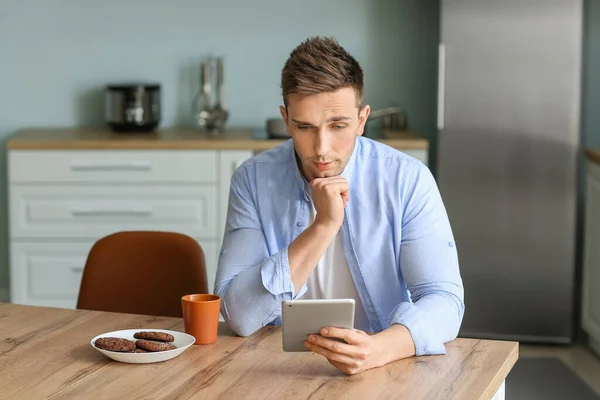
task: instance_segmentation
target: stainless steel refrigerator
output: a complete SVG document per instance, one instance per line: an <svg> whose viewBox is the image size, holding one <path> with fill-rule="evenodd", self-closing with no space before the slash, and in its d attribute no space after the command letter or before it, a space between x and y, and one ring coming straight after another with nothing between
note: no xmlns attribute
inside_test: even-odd
<svg viewBox="0 0 600 400"><path fill-rule="evenodd" d="M465 288L466 310L460 336L538 342L570 343L574 335L575 273L576 221L582 43L582 0L441 0L441 16L438 99L438 156L437 179L454 231Z"/></svg>

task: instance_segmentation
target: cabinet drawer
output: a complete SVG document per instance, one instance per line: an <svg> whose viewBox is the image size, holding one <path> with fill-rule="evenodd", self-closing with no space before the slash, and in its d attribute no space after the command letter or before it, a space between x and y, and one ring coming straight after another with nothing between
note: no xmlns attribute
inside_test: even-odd
<svg viewBox="0 0 600 400"><path fill-rule="evenodd" d="M115 182L163 182L167 183L186 182L217 182L216 168L217 158L217 151L207 150L146 150L140 151L112 150L34 150L30 151L20 150L10 150L8 156L9 182L80 182L84 183L103 182L108 183Z"/></svg>
<svg viewBox="0 0 600 400"><path fill-rule="evenodd" d="M132 186L25 186L13 185L10 189L10 235L12 239L27 238L86 238L95 239L118 231L131 230L156 230L180 232L193 237L214 238L216 234L216 215L214 211L217 193L216 185L202 185L182 187Z"/></svg>

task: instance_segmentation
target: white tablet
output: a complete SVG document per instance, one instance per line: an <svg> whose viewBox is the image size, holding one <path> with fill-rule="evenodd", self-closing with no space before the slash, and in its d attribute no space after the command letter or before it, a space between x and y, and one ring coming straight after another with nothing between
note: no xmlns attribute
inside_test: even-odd
<svg viewBox="0 0 600 400"><path fill-rule="evenodd" d="M354 319L355 303L354 299L312 299L310 300L286 300L282 302L282 336L283 350L287 352L296 352L311 351L304 347L304 343L308 338L308 334L319 334L320 330L325 327L335 327L353 329L354 325Z"/></svg>

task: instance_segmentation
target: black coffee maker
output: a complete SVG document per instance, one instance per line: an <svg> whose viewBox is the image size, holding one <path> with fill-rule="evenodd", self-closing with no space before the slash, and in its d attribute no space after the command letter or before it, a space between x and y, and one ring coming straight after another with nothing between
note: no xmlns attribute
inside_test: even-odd
<svg viewBox="0 0 600 400"><path fill-rule="evenodd" d="M159 125L161 116L160 103L160 85L155 83L126 83L124 84L110 84L106 86L105 103L106 111L105 115L107 123L111 129L117 132L154 132Z"/></svg>

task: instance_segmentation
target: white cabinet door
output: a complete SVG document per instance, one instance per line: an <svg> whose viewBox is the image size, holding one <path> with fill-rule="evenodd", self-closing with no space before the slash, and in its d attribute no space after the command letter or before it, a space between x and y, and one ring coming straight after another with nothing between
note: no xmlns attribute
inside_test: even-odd
<svg viewBox="0 0 600 400"><path fill-rule="evenodd" d="M13 241L10 248L11 254L10 272L11 284L11 303L64 308L75 308L80 288L81 280L88 254L95 241L69 242L17 242ZM212 293L215 279L218 253L218 246L215 240L196 239L202 248L205 255L209 293Z"/></svg>
<svg viewBox="0 0 600 400"><path fill-rule="evenodd" d="M66 308L75 308L85 264L89 251L93 245L93 241L80 242L60 243L61 242L26 243L12 242L10 247L11 257L10 269L11 289L11 303Z"/></svg>
<svg viewBox="0 0 600 400"><path fill-rule="evenodd" d="M218 208L219 212L218 234L219 239L222 239L224 232L228 203L231 178L233 174L242 163L253 156L253 152L250 150L224 150L220 152L219 178L220 186L220 192Z"/></svg>
<svg viewBox="0 0 600 400"><path fill-rule="evenodd" d="M588 163L589 169L587 181L587 190L585 224L585 246L583 284L583 310L582 323L584 328L590 337L590 344L600 356L600 164Z"/></svg>
<svg viewBox="0 0 600 400"><path fill-rule="evenodd" d="M199 242L202 248L205 255L205 259L207 275L208 292L212 294L213 292L216 275L218 259L220 248L220 243L215 240L201 240Z"/></svg>

